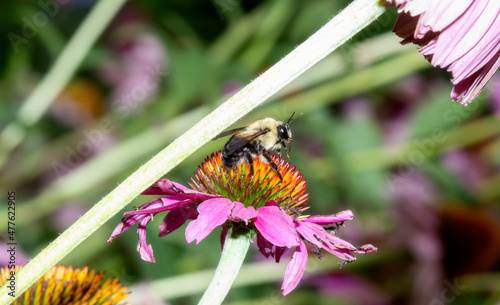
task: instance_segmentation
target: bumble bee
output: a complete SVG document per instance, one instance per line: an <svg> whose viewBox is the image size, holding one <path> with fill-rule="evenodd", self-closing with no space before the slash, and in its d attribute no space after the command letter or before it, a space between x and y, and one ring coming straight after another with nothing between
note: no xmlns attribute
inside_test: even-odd
<svg viewBox="0 0 500 305"><path fill-rule="evenodd" d="M222 150L222 164L227 167L231 168L237 165L244 160L250 165L250 175L253 175L253 159L256 155L266 162L271 164L272 169L276 172L281 181L283 180L277 165L271 160L270 151L276 151L281 158L281 150L284 149L288 158L290 158L288 154L291 148L292 134L289 126L293 119L295 114L294 112L286 123L270 118L263 118L253 122L247 126L226 131L216 136L213 140L233 134Z"/></svg>

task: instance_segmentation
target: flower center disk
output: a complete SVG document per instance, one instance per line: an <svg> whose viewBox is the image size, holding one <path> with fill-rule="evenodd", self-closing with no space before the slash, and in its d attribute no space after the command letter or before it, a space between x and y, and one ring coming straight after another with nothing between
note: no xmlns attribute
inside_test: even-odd
<svg viewBox="0 0 500 305"><path fill-rule="evenodd" d="M245 161L240 162L237 166L230 168L224 166L221 159L222 153L219 151L206 159L195 174L195 179L191 178L192 182L190 185L193 189L211 194L224 196L234 201L242 202L245 206L252 206L256 208L263 206L268 200L275 200L278 205L287 208L297 208L301 211L306 209L300 209L306 204L308 196L306 192L306 181L297 169L286 161L275 156L271 155L273 162L278 165L278 170L284 179L281 181L276 171L272 169L271 164L262 160L258 156L253 159L253 166L254 174L250 176L251 170L250 165Z"/></svg>

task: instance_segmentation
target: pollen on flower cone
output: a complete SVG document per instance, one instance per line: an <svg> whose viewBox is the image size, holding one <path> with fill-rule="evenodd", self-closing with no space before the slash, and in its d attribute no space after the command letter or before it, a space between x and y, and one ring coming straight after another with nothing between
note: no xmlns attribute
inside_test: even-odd
<svg viewBox="0 0 500 305"><path fill-rule="evenodd" d="M276 171L272 169L271 164L263 161L257 157L253 159L253 175L250 175L251 171L250 165L246 162L240 162L235 168L228 168L223 165L221 158L222 154L220 151L208 157L195 174L196 179L192 179L191 187L199 191L214 194L222 195L235 201L241 202L247 206L261 207L269 200L275 200L278 205L289 208L297 208L300 212L306 209L302 207L307 203L308 194L306 192L306 181L297 169L286 161L275 156L271 156L273 161L278 167L278 170L284 180L281 181Z"/></svg>

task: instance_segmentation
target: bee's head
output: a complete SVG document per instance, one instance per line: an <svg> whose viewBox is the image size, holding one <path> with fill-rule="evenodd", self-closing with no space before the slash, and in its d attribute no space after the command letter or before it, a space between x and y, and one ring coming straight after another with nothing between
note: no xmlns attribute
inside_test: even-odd
<svg viewBox="0 0 500 305"><path fill-rule="evenodd" d="M278 137L281 141L285 141L288 143L288 147L284 144L285 147L288 158L289 158L288 153L289 153L291 149L292 133L290 128L290 124L294 119L295 112L294 112L287 122L279 124L277 128L278 133Z"/></svg>
<svg viewBox="0 0 500 305"><path fill-rule="evenodd" d="M283 123L277 126L278 138L283 140L289 142L292 140L292 135L288 121L287 123Z"/></svg>

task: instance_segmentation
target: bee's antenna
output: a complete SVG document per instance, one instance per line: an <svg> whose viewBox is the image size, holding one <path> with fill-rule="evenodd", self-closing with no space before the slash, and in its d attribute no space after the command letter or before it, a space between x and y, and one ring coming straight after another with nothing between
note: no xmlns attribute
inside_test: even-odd
<svg viewBox="0 0 500 305"><path fill-rule="evenodd" d="M296 118L302 115L304 113L301 113L296 116L295 117L295 112L293 112L287 123L288 124L289 124Z"/></svg>

